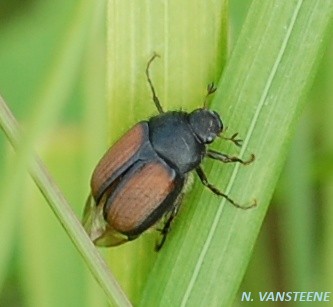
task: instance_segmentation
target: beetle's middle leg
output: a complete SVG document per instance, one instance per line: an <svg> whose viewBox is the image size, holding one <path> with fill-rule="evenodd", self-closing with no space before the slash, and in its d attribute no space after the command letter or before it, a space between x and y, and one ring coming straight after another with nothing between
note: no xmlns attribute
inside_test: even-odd
<svg viewBox="0 0 333 307"><path fill-rule="evenodd" d="M213 193L219 196L223 197L229 201L232 205L240 209L244 209L246 210L252 208L256 206L256 201L254 200L252 204L248 206L244 206L240 205L237 203L226 194L222 192L217 188L215 186L208 182L208 179L202 168L200 166L196 168L196 171L203 185L210 189Z"/></svg>

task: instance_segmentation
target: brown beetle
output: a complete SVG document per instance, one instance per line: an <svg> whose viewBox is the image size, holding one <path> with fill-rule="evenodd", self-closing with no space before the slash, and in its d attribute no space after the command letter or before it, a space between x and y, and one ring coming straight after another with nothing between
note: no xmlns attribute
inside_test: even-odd
<svg viewBox="0 0 333 307"><path fill-rule="evenodd" d="M162 232L162 239L156 247L158 251L164 242L172 221L177 213L181 198L184 185L190 171L196 170L202 183L214 193L225 198L236 207L244 209L252 208L255 204L245 207L238 205L228 196L209 183L205 174L200 165L204 157L215 159L226 163L230 162L251 163L254 159L254 155L247 161L208 149L206 145L211 143L222 133L223 127L219 114L210 110L205 106L189 113L181 111L174 111L164 112L157 97L149 75L149 65L157 57L156 53L148 62L146 70L147 79L153 94L153 100L160 114L151 118L147 121L140 121L126 133L107 151L94 170L91 181L91 194L87 202L84 214L83 224L95 244L101 246L115 246L134 239L159 221L162 217L166 217ZM215 92L216 88L211 83L208 87L207 96ZM240 146L241 140L237 139L235 133L229 140Z"/></svg>

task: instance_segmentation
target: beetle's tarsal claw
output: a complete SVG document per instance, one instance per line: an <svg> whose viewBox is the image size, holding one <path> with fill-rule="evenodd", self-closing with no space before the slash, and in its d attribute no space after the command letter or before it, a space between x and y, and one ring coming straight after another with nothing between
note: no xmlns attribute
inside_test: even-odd
<svg viewBox="0 0 333 307"><path fill-rule="evenodd" d="M163 246L165 242L166 238L166 234L163 234L162 239L160 241L156 241L154 250L156 251L154 252L159 252Z"/></svg>
<svg viewBox="0 0 333 307"><path fill-rule="evenodd" d="M154 248L155 252L159 252L162 246L161 247L161 243L156 241L155 246Z"/></svg>
<svg viewBox="0 0 333 307"><path fill-rule="evenodd" d="M250 203L252 204L245 205L241 205L235 202L231 199L229 197L225 197L233 206L239 209L246 210L254 208L257 206L257 202L255 199Z"/></svg>
<svg viewBox="0 0 333 307"><path fill-rule="evenodd" d="M148 62L146 68L146 72L145 70L147 80L152 93L152 95L153 101L159 113L164 113L164 112L158 97L157 96L152 80L151 80L149 71L151 63L153 62L155 58L160 57L160 55L155 52L154 52L152 56Z"/></svg>
<svg viewBox="0 0 333 307"><path fill-rule="evenodd" d="M242 164L246 165L250 164L255 161L255 155L253 154L251 154L250 158L248 160L244 161L244 163Z"/></svg>
<svg viewBox="0 0 333 307"><path fill-rule="evenodd" d="M149 60L147 64L148 68L149 68L150 65L153 60L158 57L160 58L160 55L156 52L154 51L152 56Z"/></svg>
<svg viewBox="0 0 333 307"><path fill-rule="evenodd" d="M254 199L251 204L247 205L240 205L234 202L231 202L233 206L234 205L237 208L244 210L252 209L253 208L257 207L257 203L256 199Z"/></svg>

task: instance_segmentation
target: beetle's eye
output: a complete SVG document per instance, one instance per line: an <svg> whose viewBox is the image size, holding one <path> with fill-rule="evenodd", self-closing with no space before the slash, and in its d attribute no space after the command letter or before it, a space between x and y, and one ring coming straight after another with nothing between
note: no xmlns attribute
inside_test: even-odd
<svg viewBox="0 0 333 307"><path fill-rule="evenodd" d="M206 143L209 144L213 142L215 138L212 136L208 136L206 140Z"/></svg>

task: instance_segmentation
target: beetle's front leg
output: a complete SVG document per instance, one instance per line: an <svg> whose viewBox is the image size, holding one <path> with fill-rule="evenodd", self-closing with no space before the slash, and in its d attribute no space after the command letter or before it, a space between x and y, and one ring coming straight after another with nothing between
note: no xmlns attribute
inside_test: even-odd
<svg viewBox="0 0 333 307"><path fill-rule="evenodd" d="M207 157L220 161L224 163L231 163L238 162L244 165L247 165L251 163L255 160L255 158L254 154L251 154L251 157L247 160L245 160L245 161L239 158L234 156L230 156L226 154L218 152L218 151L211 150L209 149L206 154Z"/></svg>

